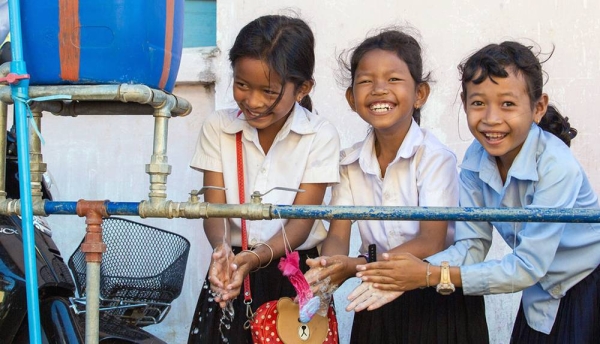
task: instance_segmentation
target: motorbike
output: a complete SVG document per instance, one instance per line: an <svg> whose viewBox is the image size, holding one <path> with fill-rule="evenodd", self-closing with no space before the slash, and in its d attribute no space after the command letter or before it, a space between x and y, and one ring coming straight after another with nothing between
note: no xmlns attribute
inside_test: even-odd
<svg viewBox="0 0 600 344"><path fill-rule="evenodd" d="M170 309L170 304L181 292L190 245L189 241L180 235L125 219L109 217L103 221L103 241L108 246L101 263L99 339L100 343L166 343L142 328L162 321ZM66 262L52 238L52 230L43 217L35 217L34 224L41 329L43 342L77 344L85 342L85 255L78 248ZM21 219L15 215L0 215L0 343L29 343L25 270ZM15 135L9 131L8 136L6 167L6 190L8 198L19 199L19 185ZM43 186L43 197L52 201L52 194L44 181Z"/></svg>

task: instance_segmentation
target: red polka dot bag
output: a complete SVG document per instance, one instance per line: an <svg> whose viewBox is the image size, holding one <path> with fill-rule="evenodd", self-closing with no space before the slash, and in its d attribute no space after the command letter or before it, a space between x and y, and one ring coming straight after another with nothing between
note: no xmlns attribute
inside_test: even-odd
<svg viewBox="0 0 600 344"><path fill-rule="evenodd" d="M327 318L316 313L308 323L301 322L299 318L299 304L287 297L268 302L260 306L255 313L250 325L253 340L255 344L292 343L321 344L321 343L334 344L338 344L338 326L336 317L334 307L330 306L327 313Z"/></svg>

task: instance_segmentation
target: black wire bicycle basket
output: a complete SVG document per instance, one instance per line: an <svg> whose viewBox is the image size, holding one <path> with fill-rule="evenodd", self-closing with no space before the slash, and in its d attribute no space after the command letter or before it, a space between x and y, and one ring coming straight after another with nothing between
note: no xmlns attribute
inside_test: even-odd
<svg viewBox="0 0 600 344"><path fill-rule="evenodd" d="M181 235L125 219L112 217L103 220L102 227L103 242L107 245L100 267L100 311L120 317L137 326L144 326L158 323L164 319L170 309L171 302L180 295L184 278L190 246L189 241ZM80 312L84 311L86 287L86 269L85 254L78 248L69 259L68 264L73 274L79 297L72 303Z"/></svg>

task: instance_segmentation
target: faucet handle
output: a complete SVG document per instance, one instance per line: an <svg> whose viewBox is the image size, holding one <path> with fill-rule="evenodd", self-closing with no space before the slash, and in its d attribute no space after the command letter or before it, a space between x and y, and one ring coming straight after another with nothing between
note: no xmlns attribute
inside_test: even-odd
<svg viewBox="0 0 600 344"><path fill-rule="evenodd" d="M199 190L195 190L195 189L190 191L190 201L198 201L198 197L199 195L203 195L207 190L222 190L224 191L228 189L224 187L210 186L204 186Z"/></svg>
<svg viewBox="0 0 600 344"><path fill-rule="evenodd" d="M254 191L251 196L252 201L254 202L258 202L258 203L262 201L262 196L263 196L275 190L280 190L294 192L299 193L304 192L306 191L302 189L298 189L283 187L275 187L261 194L259 191Z"/></svg>

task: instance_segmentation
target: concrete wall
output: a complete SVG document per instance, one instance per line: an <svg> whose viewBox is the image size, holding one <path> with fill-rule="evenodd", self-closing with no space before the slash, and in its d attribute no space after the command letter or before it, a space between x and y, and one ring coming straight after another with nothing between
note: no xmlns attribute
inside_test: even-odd
<svg viewBox="0 0 600 344"><path fill-rule="evenodd" d="M180 82L173 93L192 101L194 112L186 118L175 118L170 121L169 162L173 167L168 186L169 200L185 201L190 190L201 187L201 175L188 167L198 131L206 115L214 109L232 105L230 71L227 52L240 28L255 17L265 14L288 13L292 9L308 22L315 32L317 43L316 87L311 96L319 113L337 124L344 147L363 138L367 127L348 107L343 96L344 88L335 83L337 53L361 41L370 30L392 24L410 24L421 33L427 68L433 74L432 93L423 111L423 126L430 129L461 158L471 139L460 105L457 65L468 54L488 43L505 40L536 41L545 53L556 47L554 55L544 66L550 77L546 85L550 97L580 131L572 149L587 171L596 190L600 190L599 151L594 144L600 122L592 105L600 96L596 83L600 75L600 42L597 38L600 28L600 3L595 1L498 1L455 0L451 1L424 0L419 2L380 0L357 0L341 1L305 0L301 2L289 0L218 0L218 51L189 50L179 73ZM45 115L42 130L47 143L43 148L44 158L55 180L57 200L70 201L81 199L109 199L113 201L139 201L147 198L149 181L143 167L149 162L152 148L152 118L131 116L62 118ZM183 292L165 321L148 329L170 343L184 343L202 280L206 272L210 251L199 220L169 220L149 219L144 222L183 234L193 243ZM493 343L507 343L520 295L515 294L488 297L488 321ZM72 216L50 216L49 220L55 231L54 237L66 257L73 251L84 233L84 219ZM350 287L346 286L337 293L342 343L348 342L352 316L343 310L345 295ZM492 256L501 256L506 250L505 246L495 244ZM216 81L214 88L201 83Z"/></svg>

